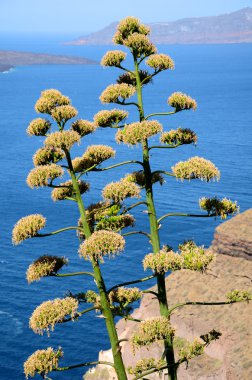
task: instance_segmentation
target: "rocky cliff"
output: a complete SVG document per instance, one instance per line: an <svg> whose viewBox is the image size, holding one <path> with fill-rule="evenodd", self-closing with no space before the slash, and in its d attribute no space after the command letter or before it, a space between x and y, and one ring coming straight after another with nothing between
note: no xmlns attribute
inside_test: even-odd
<svg viewBox="0 0 252 380"><path fill-rule="evenodd" d="M252 302L220 306L187 306L175 312L172 318L172 323L176 328L176 334L179 338L178 343L185 340L190 341L214 328L222 333L221 339L211 344L207 349L205 354L191 361L188 366L182 365L179 370L179 380L252 380ZM166 280L167 288L167 294L170 306L180 302L193 301L218 301L225 300L225 293L235 289L243 289L252 290L252 263L250 259L252 254L252 208L219 226L216 232L214 241L210 249L216 253L216 259L208 271L204 274L184 270L175 272L168 276ZM127 342L122 342L122 349L123 357L127 367L143 357L159 357L163 354L161 348L158 344L149 351L140 350L134 357L131 352ZM136 318L158 316L158 304L151 294L147 294L143 298L140 306L132 315ZM111 380L117 378L112 370L104 366L99 366L85 374L85 380ZM117 326L120 339L128 338L137 326L135 322L121 320ZM111 351L100 352L100 360L111 360ZM148 379L165 379L152 374Z"/></svg>
<svg viewBox="0 0 252 380"><path fill-rule="evenodd" d="M148 23L151 29L151 39L156 44L197 44L230 43L237 43L252 42L252 8L248 7L231 13L209 17L191 18L187 18L171 22ZM66 44L81 45L108 45L112 43L112 37L115 32L118 22L114 22L101 30L79 38L77 40L69 42Z"/></svg>

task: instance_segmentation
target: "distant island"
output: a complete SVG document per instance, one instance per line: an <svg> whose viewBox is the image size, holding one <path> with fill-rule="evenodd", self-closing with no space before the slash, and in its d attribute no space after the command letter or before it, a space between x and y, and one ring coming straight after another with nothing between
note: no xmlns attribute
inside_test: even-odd
<svg viewBox="0 0 252 380"><path fill-rule="evenodd" d="M51 65L55 64L66 65L76 65L97 64L97 62L86 58L70 56L56 55L42 54L38 53L24 52L10 51L0 50L0 72L5 72L16 66L33 65Z"/></svg>
<svg viewBox="0 0 252 380"><path fill-rule="evenodd" d="M165 22L149 23L151 30L151 38L154 44L202 44L237 43L252 43L252 7L247 7L237 11L217 16L194 18L187 18L171 22ZM72 45L108 45L112 43L112 37L115 32L118 22L114 22L101 30L66 43Z"/></svg>

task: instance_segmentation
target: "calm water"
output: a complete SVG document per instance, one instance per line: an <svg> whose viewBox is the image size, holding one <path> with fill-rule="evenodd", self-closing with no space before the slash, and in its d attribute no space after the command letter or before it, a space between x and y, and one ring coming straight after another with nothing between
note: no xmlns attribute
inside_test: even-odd
<svg viewBox="0 0 252 380"><path fill-rule="evenodd" d="M50 278L28 286L25 279L25 273L29 264L39 256L46 253L67 256L70 261L67 271L90 269L89 264L79 259L77 254L78 242L74 234L70 232L45 239L28 241L17 247L13 247L11 241L11 231L16 221L23 216L33 213L42 213L47 219L47 231L52 231L61 227L74 225L79 216L75 206L69 203L52 203L48 189L33 191L26 186L25 180L28 172L32 167L32 155L42 144L42 138L28 138L25 132L29 121L37 116L33 107L42 89L57 88L70 97L77 108L81 118L91 119L94 113L102 108L98 98L104 88L115 81L117 71L102 68L98 66L47 66L19 67L7 74L0 74L1 134L1 170L0 174L1 188L1 249L0 254L1 282L0 328L1 332L0 355L1 359L0 380L24 379L22 363L36 349L62 346L65 353L64 364L96 360L99 349L107 349L109 345L106 336L102 319L87 315L78 322L58 326L50 338L37 336L28 327L29 317L36 306L45 300L64 296L66 291L77 292L93 288L92 282L86 277L67 280ZM251 186L252 182L251 159L252 134L251 130L252 78L252 45L180 46L162 46L159 50L171 55L176 63L176 70L159 76L151 86L145 90L144 97L146 112L166 112L166 99L173 91L184 91L196 99L199 106L197 112L183 112L162 121L166 130L180 126L195 129L199 138L198 146L166 151L152 151L152 168L169 168L178 161L186 159L193 155L200 155L213 161L222 173L221 182L208 184L200 182L181 183L169 178L162 188L156 185L156 203L160 214L171 211L198 212L198 199L203 196L225 196L238 201L242 211L251 207ZM128 237L126 251L114 261L106 261L102 268L109 286L121 281L142 277L141 259L150 250L144 237ZM45 39L0 35L0 49L31 51L77 55L99 60L108 47L71 47L58 44L60 39ZM162 242L175 246L185 239L194 238L198 244L210 245L214 230L220 221L173 218L163 222L161 233ZM111 163L135 157L140 158L140 148L129 149L114 144L114 132L107 129L98 131L83 141L81 146L75 149L76 154L81 155L87 144L105 143L117 148L118 156ZM134 168L124 167L106 172L106 177L99 173L89 175L92 191L88 194L86 204L99 200L101 190L108 181L117 180ZM80 369L59 374L53 374L52 378L81 379L84 371ZM137 215L139 228L147 228L145 216L140 209ZM130 110L132 121L135 117L134 110Z"/></svg>

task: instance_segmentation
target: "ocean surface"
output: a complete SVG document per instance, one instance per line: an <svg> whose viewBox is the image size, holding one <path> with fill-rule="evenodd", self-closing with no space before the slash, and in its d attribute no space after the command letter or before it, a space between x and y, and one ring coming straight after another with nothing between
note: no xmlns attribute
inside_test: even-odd
<svg viewBox="0 0 252 380"><path fill-rule="evenodd" d="M35 335L29 328L29 318L34 309L43 301L64 296L67 291L80 292L94 287L92 281L87 277L59 278L48 278L30 285L26 283L25 275L28 265L42 254L54 254L69 257L69 264L65 272L90 269L90 264L77 256L78 240L73 231L42 239L31 239L16 247L11 243L11 231L17 220L28 214L41 213L47 218L46 232L53 231L60 228L75 225L78 218L77 206L70 202L52 202L49 189L32 190L25 184L26 176L33 166L32 155L43 143L43 138L26 136L26 129L30 121L37 116L34 110L34 105L43 89L56 88L72 99L72 103L79 111L79 117L91 120L94 114L105 107L99 103L99 97L104 88L115 81L119 70L102 68L98 65L86 66L55 66L19 66L8 73L0 73L0 143L1 169L0 173L1 193L0 273L1 283L0 316L0 380L24 379L22 363L37 349L62 346L65 354L61 365L75 364L97 359L99 350L109 348L103 321L94 314L84 316L77 322L57 326L50 337ZM154 83L144 89L145 113L168 111L167 98L173 91L181 91L189 94L197 100L198 108L196 112L187 111L160 119L166 130L182 127L194 129L198 136L198 146L185 146L171 150L152 150L151 164L153 169L169 169L174 163L196 155L212 160L221 172L221 181L212 183L194 181L181 183L168 176L163 187L155 184L155 199L159 217L166 212L199 212L198 199L203 196L226 196L238 202L241 212L251 207L251 192L252 178L251 161L252 131L251 127L252 113L252 44L235 45L159 46L159 51L169 54L175 61L176 67L174 71L162 73L154 79ZM0 35L0 49L17 50L83 56L99 61L108 47L65 46L59 42L72 39L63 35L59 37ZM132 236L128 238L125 252L112 261L106 260L102 268L108 287L122 281L127 281L144 276L141 262L145 254L151 251L145 236ZM168 218L162 222L161 236L162 243L171 245L176 249L178 244L188 239L193 239L199 244L210 245L213 238L214 230L221 220L181 218ZM83 139L82 144L74 149L74 154L81 155L88 144L107 144L116 148L118 154L109 164L142 157L140 147L130 148L115 144L113 130L101 130ZM100 200L102 189L106 183L121 178L124 174L137 169L135 165L130 167L122 167L103 173L91 173L88 177L92 189L85 198L86 204ZM54 379L81 379L85 370L81 368L70 372L54 373L50 376ZM137 218L137 229L148 229L146 215L141 207L134 214ZM136 111L130 106L130 121L136 120ZM157 137L152 141L157 144Z"/></svg>

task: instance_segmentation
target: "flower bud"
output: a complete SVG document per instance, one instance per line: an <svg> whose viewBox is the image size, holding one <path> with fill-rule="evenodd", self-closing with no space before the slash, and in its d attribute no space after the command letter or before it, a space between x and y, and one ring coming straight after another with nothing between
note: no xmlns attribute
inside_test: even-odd
<svg viewBox="0 0 252 380"><path fill-rule="evenodd" d="M161 71L169 69L172 70L174 69L174 61L168 55L164 54L153 54L147 59L145 63L150 67L154 69L156 70L154 71Z"/></svg>
<svg viewBox="0 0 252 380"><path fill-rule="evenodd" d="M72 124L71 129L76 132L82 137L94 132L96 129L97 128L95 124L94 123L87 120L79 119Z"/></svg>
<svg viewBox="0 0 252 380"><path fill-rule="evenodd" d="M70 105L71 101L68 97L62 95L60 91L54 89L50 89L41 92L41 96L38 100L35 105L35 110L39 113L44 113L51 114L52 110L56 107L66 105Z"/></svg>
<svg viewBox="0 0 252 380"><path fill-rule="evenodd" d="M74 143L79 143L80 141L80 135L76 132L72 130L69 130L65 131L59 131L49 134L46 139L44 143L46 147L50 147L54 148L65 149L70 150Z"/></svg>
<svg viewBox="0 0 252 380"><path fill-rule="evenodd" d="M134 86L125 84L126 83L121 83L123 84L113 84L107 87L103 92L100 97L101 104L102 103L115 103L120 102L134 95L136 90Z"/></svg>
<svg viewBox="0 0 252 380"><path fill-rule="evenodd" d="M236 202L232 202L230 199L224 198L221 200L215 197L213 198L208 198L204 197L199 200L199 204L201 209L207 211L208 214L214 214L221 217L221 219L226 219L228 215L233 214L239 212L239 207Z"/></svg>
<svg viewBox="0 0 252 380"><path fill-rule="evenodd" d="M111 110L103 110L98 112L94 117L94 122L100 127L110 127L114 125L116 125L116 126L123 120L128 117L128 112L123 110L115 109Z"/></svg>
<svg viewBox="0 0 252 380"><path fill-rule="evenodd" d="M68 120L77 116L78 112L73 106L69 105L63 105L55 108L51 111L51 115L54 120L59 123L63 122L64 123L68 121Z"/></svg>
<svg viewBox="0 0 252 380"><path fill-rule="evenodd" d="M32 120L29 125L26 131L28 135L33 136L31 135L40 136L45 136L48 131L51 127L51 125L50 121L47 120L42 118L35 118L37 119Z"/></svg>
<svg viewBox="0 0 252 380"><path fill-rule="evenodd" d="M75 195L75 193L72 182L71 180L68 181L60 184L61 187L56 187L58 188L53 189L52 194L52 199L55 201L59 201L64 200L70 197L74 197ZM90 187L89 183L79 180L78 183L79 189L81 194L83 194L88 191Z"/></svg>
<svg viewBox="0 0 252 380"><path fill-rule="evenodd" d="M124 44L124 40L128 38L131 34L135 33L139 33L143 35L147 35L150 33L150 29L146 26L145 25L140 23L139 19L138 19L134 17L126 17L125 19L121 20L117 27L117 30L113 38L113 42L116 44Z"/></svg>
<svg viewBox="0 0 252 380"><path fill-rule="evenodd" d="M115 290L111 291L108 295L110 303L117 303L121 304L125 306L138 300L141 299L143 293L137 288L132 288L120 287Z"/></svg>
<svg viewBox="0 0 252 380"><path fill-rule="evenodd" d="M36 188L41 187L48 186L49 182L59 177L62 177L64 173L64 170L59 166L55 164L51 164L49 165L42 165L38 166L31 170L27 177L27 181L26 179L27 185L31 188Z"/></svg>
<svg viewBox="0 0 252 380"><path fill-rule="evenodd" d="M122 202L125 198L139 198L140 196L140 188L135 184L128 181L128 180L124 178L117 182L112 182L105 186L102 192L102 195L105 200L110 200L114 202L114 203L118 203Z"/></svg>
<svg viewBox="0 0 252 380"><path fill-rule="evenodd" d="M78 302L77 300L71 297L67 297L63 299L57 299L50 301L51 300L44 302L35 309L30 319L29 324L30 328L36 333L42 335L45 329L49 337L49 330L53 331L54 327L57 323L61 323L64 321L65 317L70 316L73 320L77 316Z"/></svg>
<svg viewBox="0 0 252 380"><path fill-rule="evenodd" d="M120 252L124 250L125 242L124 238L120 234L110 231L99 230L95 232L87 239L80 245L79 252L80 256L87 260L91 260L91 259L103 261L103 257L107 255L110 257L120 253Z"/></svg>
<svg viewBox="0 0 252 380"><path fill-rule="evenodd" d="M50 276L56 274L62 267L68 263L68 260L63 257L45 255L40 257L31 264L28 268L26 274L26 278L29 284L35 281L39 281L42 277Z"/></svg>
<svg viewBox="0 0 252 380"><path fill-rule="evenodd" d="M196 144L197 142L197 136L192 130L188 129L179 128L176 130L171 130L162 134L160 138L160 142L173 146L180 145L189 144L193 143Z"/></svg>
<svg viewBox="0 0 252 380"><path fill-rule="evenodd" d="M187 110L191 109L196 110L197 106L197 105L196 101L189 96L180 92L174 92L168 99L168 104L176 109L176 111Z"/></svg>
<svg viewBox="0 0 252 380"><path fill-rule="evenodd" d="M156 48L151 42L147 36L142 34L137 33L133 33L126 39L125 39L123 44L129 48L132 52L134 56L135 57L139 58L143 57L147 57L152 54L156 53Z"/></svg>
<svg viewBox="0 0 252 380"><path fill-rule="evenodd" d="M118 143L122 142L129 145L135 145L144 141L150 137L162 131L162 126L158 121L152 120L151 121L147 120L145 121L132 123L125 126L124 129L118 131L116 135L116 140Z"/></svg>
<svg viewBox="0 0 252 380"><path fill-rule="evenodd" d="M41 148L37 150L33 156L33 162L35 166L46 165L48 165L52 163L56 163L64 158L65 154L64 153L61 149L57 148Z"/></svg>
<svg viewBox="0 0 252 380"><path fill-rule="evenodd" d="M121 63L126 57L126 53L122 51L118 50L113 50L115 51L107 51L105 55L103 57L101 61L101 65L104 66L109 66L120 67Z"/></svg>
<svg viewBox="0 0 252 380"><path fill-rule="evenodd" d="M188 344L184 347L179 350L179 356L180 360L184 361L188 361L194 358L203 354L204 352L204 350L205 344L200 341L197 339L195 339L192 343Z"/></svg>
<svg viewBox="0 0 252 380"><path fill-rule="evenodd" d="M60 349L54 351L53 348L49 347L50 348L35 351L32 355L28 357L28 358L24 364L24 372L27 380L29 376L33 378L36 374L40 374L43 377L50 372L57 369L58 367L58 363L60 358L63 357L63 352L61 348L58 348Z"/></svg>
<svg viewBox="0 0 252 380"><path fill-rule="evenodd" d="M210 161L200 157L195 156L191 158L186 161L182 161L176 164L171 168L176 177L182 180L185 179L191 180L192 179L200 179L203 181L209 182L211 179L218 181L220 177L220 173L217 167Z"/></svg>
<svg viewBox="0 0 252 380"><path fill-rule="evenodd" d="M46 219L40 214L33 214L22 218L17 222L13 229L12 236L12 238L13 244L17 245L21 243L23 241L29 238L31 238L37 235L39 230L40 230L45 227Z"/></svg>

